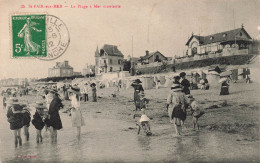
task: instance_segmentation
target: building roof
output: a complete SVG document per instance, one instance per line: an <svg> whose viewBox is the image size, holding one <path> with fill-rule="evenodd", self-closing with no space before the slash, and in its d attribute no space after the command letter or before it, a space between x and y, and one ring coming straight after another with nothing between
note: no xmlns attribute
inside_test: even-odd
<svg viewBox="0 0 260 163"><path fill-rule="evenodd" d="M98 46L96 52L95 51L95 56L99 56L103 54L100 53L105 53L110 56L115 56L124 57L124 56L121 51L118 50L117 46L113 45L104 44L104 45L100 50L100 52L98 52Z"/></svg>
<svg viewBox="0 0 260 163"><path fill-rule="evenodd" d="M167 59L167 57L166 57L161 53L158 51L154 51L156 52L152 52L147 55L146 55L142 57L140 57L140 60L144 60L148 59L154 55L155 53L159 53L164 57Z"/></svg>
<svg viewBox="0 0 260 163"><path fill-rule="evenodd" d="M224 42L238 40L236 41L240 40L251 41L252 38L250 36L243 27L241 28L235 29L228 31L223 32L210 35L206 36L204 36L192 35L186 44L188 46L193 37L194 37L198 40L200 44L204 45L217 42ZM242 31L247 35L247 39L241 38L240 38L238 34ZM223 37L224 33L226 36L227 37Z"/></svg>
<svg viewBox="0 0 260 163"><path fill-rule="evenodd" d="M60 69L64 68L68 68L71 69L73 68L69 65L65 65L65 61L63 62L56 62L56 65L52 68L62 68Z"/></svg>

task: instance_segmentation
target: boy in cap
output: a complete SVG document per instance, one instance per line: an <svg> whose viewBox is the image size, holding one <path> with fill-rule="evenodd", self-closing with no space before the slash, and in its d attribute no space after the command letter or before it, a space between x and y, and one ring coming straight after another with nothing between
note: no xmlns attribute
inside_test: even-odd
<svg viewBox="0 0 260 163"><path fill-rule="evenodd" d="M42 138L41 131L44 127L45 125L44 121L47 116L44 111L46 108L43 103L39 102L35 102L37 103L33 106L36 108L36 111L34 115L33 116L32 124L33 124L36 129L37 136L36 138L36 142L39 143L39 141L42 142Z"/></svg>

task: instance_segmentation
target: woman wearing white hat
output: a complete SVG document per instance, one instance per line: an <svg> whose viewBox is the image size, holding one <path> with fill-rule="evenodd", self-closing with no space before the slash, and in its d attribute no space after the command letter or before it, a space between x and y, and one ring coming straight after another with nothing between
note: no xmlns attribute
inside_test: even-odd
<svg viewBox="0 0 260 163"><path fill-rule="evenodd" d="M185 103L189 102L188 101L188 100L184 93L183 93L181 88L179 84L173 84L171 87L172 92L169 95L167 99L167 110L170 118L170 122L174 124L176 132L176 135L181 135L182 126L182 120L185 115L186 115L185 110Z"/></svg>
<svg viewBox="0 0 260 163"><path fill-rule="evenodd" d="M72 124L73 127L77 127L77 136L78 140L80 140L81 130L81 126L84 126L85 124L84 118L83 118L80 106L80 89L75 87L71 87L68 91L70 94L71 104L72 110L71 108Z"/></svg>

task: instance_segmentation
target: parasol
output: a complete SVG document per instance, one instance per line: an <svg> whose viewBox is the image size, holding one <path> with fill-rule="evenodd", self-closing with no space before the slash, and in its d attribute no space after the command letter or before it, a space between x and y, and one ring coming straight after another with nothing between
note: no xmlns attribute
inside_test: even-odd
<svg viewBox="0 0 260 163"><path fill-rule="evenodd" d="M227 81L227 78L221 78L219 81L219 83L224 83L222 82Z"/></svg>
<svg viewBox="0 0 260 163"><path fill-rule="evenodd" d="M232 72L231 71L226 71L219 74L221 75L219 76L224 77L232 75Z"/></svg>

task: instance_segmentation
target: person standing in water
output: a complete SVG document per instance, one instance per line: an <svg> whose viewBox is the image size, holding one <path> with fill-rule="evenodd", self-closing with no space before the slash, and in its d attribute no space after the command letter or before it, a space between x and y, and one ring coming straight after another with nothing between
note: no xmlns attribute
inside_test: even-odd
<svg viewBox="0 0 260 163"><path fill-rule="evenodd" d="M19 142L19 146L22 146L21 129L23 126L23 114L24 114L22 106L19 104L21 104L18 100L17 98L12 97L6 102L7 104L7 109L8 107L7 116L8 121L10 124L10 129L12 130L14 134L14 138L15 148L17 148Z"/></svg>
<svg viewBox="0 0 260 163"><path fill-rule="evenodd" d="M71 105L71 109L72 123L72 127L76 127L77 129L77 139L80 140L81 132L81 126L85 126L85 122L83 117L80 105L80 89L73 87L72 87L67 91L70 93Z"/></svg>
<svg viewBox="0 0 260 163"><path fill-rule="evenodd" d="M49 128L50 126L51 138L52 143L57 143L57 130L63 129L62 128L62 124L59 113L60 108L63 107L61 101L57 96L57 90L53 89L51 89L50 88L49 93L52 99L49 108L48 115L48 119L45 120L46 123Z"/></svg>
<svg viewBox="0 0 260 163"><path fill-rule="evenodd" d="M177 136L180 136L182 131L182 119L185 114L185 103L188 103L188 99L187 98L178 84L173 84L171 87L171 91L172 91L168 96L167 101L167 105L166 107L170 118L170 122L174 124Z"/></svg>

